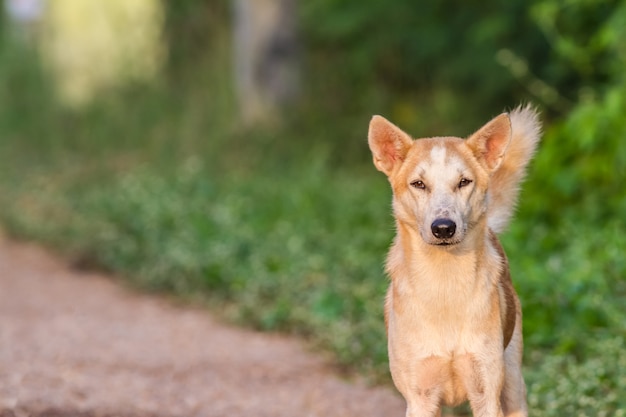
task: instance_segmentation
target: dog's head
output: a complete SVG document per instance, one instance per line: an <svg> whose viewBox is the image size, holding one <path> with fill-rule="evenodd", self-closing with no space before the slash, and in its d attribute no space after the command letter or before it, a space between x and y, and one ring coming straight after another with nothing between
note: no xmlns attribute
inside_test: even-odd
<svg viewBox="0 0 626 417"><path fill-rule="evenodd" d="M505 113L493 119L466 140L454 137L439 137L413 140L410 136L381 116L374 116L370 124L368 140L375 166L388 176L393 192L393 208L396 219L403 225L418 231L425 243L432 245L449 246L461 243L473 227L485 218L487 207L487 193L490 177L499 167L511 138L512 131L509 116Z"/></svg>

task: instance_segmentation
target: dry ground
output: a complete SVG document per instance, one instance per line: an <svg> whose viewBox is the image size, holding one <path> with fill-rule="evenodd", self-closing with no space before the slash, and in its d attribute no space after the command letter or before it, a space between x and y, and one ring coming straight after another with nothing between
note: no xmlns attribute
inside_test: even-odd
<svg viewBox="0 0 626 417"><path fill-rule="evenodd" d="M0 416L75 417L117 416L121 417L266 416L270 417L397 416L404 415L404 403L391 389L371 388L361 383L342 379L325 360L307 350L299 341L283 336L264 334L227 326L213 319L205 310L176 306L162 298L132 293L102 274L76 271L36 246L9 242L0 238Z"/></svg>

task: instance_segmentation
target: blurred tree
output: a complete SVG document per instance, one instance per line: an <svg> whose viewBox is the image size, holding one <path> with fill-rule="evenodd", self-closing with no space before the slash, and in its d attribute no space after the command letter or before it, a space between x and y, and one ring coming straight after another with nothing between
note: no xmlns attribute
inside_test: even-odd
<svg viewBox="0 0 626 417"><path fill-rule="evenodd" d="M157 0L137 0L130 2L123 0L109 0L105 2L97 0L57 0L48 3L44 20L44 32L41 38L42 50L47 66L51 69L59 96L64 103L73 106L80 106L86 104L98 93L130 80L137 81L152 80L158 73L165 54L161 40L163 17L162 3Z"/></svg>
<svg viewBox="0 0 626 417"><path fill-rule="evenodd" d="M470 127L475 121L493 115L494 108L510 107L518 101L531 100L544 104L551 117L562 115L570 109L583 85L606 83L608 65L613 62L605 47L605 42L598 30L620 4L616 1L573 0L568 2L537 0L490 0L476 1L447 0L417 3L411 0L397 0L393 3L353 0L318 0L302 4L303 30L310 50L315 54L311 63L316 74L329 72L325 79L332 94L326 95L329 107L344 109L355 105L355 91L372 103L367 91L376 90L376 97L384 99L389 95L391 116L399 123L410 126L428 124L436 114L443 115ZM562 30L568 36L559 36Z"/></svg>
<svg viewBox="0 0 626 417"><path fill-rule="evenodd" d="M205 56L213 57L224 38L224 34L227 30L227 23L229 19L229 0L178 0L163 2L165 9L165 38L168 48L168 72L173 83L184 77L187 71L193 72L203 60Z"/></svg>
<svg viewBox="0 0 626 417"><path fill-rule="evenodd" d="M559 89L560 93L573 99L566 116L547 130L541 151L537 155L533 175L542 180L532 182L536 188L533 192L534 200L524 203L535 216L542 211L550 219L560 219L567 210L573 210L579 214L584 211L586 219L601 222L618 214L626 212L626 193L622 190L626 178L626 14L626 3L609 0L570 0L564 8L559 0L545 0L532 9L533 14L550 40L553 50L552 62L560 62L563 69L569 69L564 77L569 81L567 90Z"/></svg>
<svg viewBox="0 0 626 417"><path fill-rule="evenodd" d="M292 102L297 95L299 88L298 59L298 44L296 34L296 0L234 0L234 48L235 76L239 106L243 122L247 124L268 121L278 116L279 109Z"/></svg>
<svg viewBox="0 0 626 417"><path fill-rule="evenodd" d="M44 10L44 0L5 0L4 3L6 14L10 21L11 28L15 36L29 44L36 43L41 20Z"/></svg>
<svg viewBox="0 0 626 417"><path fill-rule="evenodd" d="M496 111L529 96L525 89L497 59L498 52L507 48L526 59L539 76L543 76L541 63L549 62L550 48L543 35L529 16L528 7L534 1L514 0L505 2L498 0L469 1L451 0L417 3L411 0L397 0L392 3L352 0L320 0L302 4L303 29L309 46L316 55L312 62L316 73L324 72L330 74L325 79L332 94L321 95L329 100L328 107L345 109L353 107L363 100L371 107L388 101L384 109L394 120L410 129L414 127L432 127L435 119L446 124L435 129L449 128L452 119L459 131L450 133L462 134L478 120L491 116Z"/></svg>

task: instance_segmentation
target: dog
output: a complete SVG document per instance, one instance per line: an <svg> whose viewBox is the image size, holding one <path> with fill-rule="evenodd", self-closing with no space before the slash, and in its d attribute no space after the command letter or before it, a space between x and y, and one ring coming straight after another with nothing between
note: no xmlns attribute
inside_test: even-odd
<svg viewBox="0 0 626 417"><path fill-rule="evenodd" d="M537 111L527 105L495 117L466 139L454 137L436 137L413 140L409 135L381 116L373 116L369 126L368 139L375 167L387 175L393 194L392 207L396 225L396 235L387 257L386 268L390 283L385 300L385 321L388 338L389 365L394 384L407 401L406 417L440 416L442 405L455 406L468 400L475 417L527 416L526 389L521 369L523 347L521 306L510 277L508 260L496 234L504 230L511 217L526 167L534 153L541 134L541 127Z"/></svg>

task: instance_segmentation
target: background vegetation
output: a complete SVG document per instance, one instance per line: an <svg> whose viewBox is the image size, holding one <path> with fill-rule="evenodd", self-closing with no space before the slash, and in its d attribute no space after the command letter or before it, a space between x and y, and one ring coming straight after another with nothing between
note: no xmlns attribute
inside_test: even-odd
<svg viewBox="0 0 626 417"><path fill-rule="evenodd" d="M169 49L168 63L158 82L130 84L102 93L96 101L77 111L57 103L51 82L34 49L14 41L6 32L0 42L0 216L5 228L16 237L40 240L70 255L78 267L98 267L114 271L145 290L168 291L209 305L228 319L261 329L291 332L309 338L313 344L334 352L339 363L379 381L388 381L381 301L387 284L381 266L393 232L387 181L372 167L365 139L370 114L382 113L416 136L448 134L466 136L490 117L521 102L532 101L542 109L546 133L523 190L518 216L502 240L510 258L514 282L524 305L526 350L525 371L534 416L618 416L626 414L626 365L626 188L626 3L611 1L437 1L415 7L413 0L395 0L393 8L383 2L321 0L299 4L305 87L301 102L289 111L281 125L245 129L239 126L231 87L229 39L229 4L224 0L167 2L165 41Z"/></svg>

